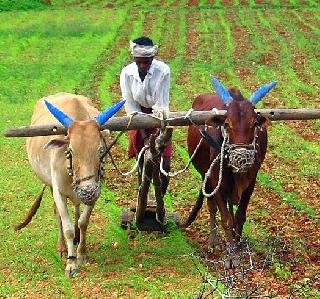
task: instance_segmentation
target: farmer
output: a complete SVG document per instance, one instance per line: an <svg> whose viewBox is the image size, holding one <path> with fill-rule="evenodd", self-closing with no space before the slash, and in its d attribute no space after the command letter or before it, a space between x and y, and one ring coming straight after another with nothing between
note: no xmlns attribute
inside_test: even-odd
<svg viewBox="0 0 320 299"><path fill-rule="evenodd" d="M130 42L130 50L133 57L133 62L122 69L120 77L120 84L122 96L126 101L125 109L128 116L136 112L150 113L162 111L165 115L169 110L170 67L167 64L154 58L158 51L158 46L153 44L153 41L147 37L140 37ZM156 133L158 129L141 129L129 131L129 143L128 154L129 158L137 157L140 151L148 142L150 135ZM172 145L170 141L162 155L163 159L163 166L164 170L169 171L172 152ZM169 181L167 177L161 174L161 178L162 194L165 195ZM139 171L139 185L141 182L141 168L142 162Z"/></svg>

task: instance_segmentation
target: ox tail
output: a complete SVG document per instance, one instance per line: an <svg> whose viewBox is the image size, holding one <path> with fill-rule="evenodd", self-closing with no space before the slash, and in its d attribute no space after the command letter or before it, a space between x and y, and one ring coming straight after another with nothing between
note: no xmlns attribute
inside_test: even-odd
<svg viewBox="0 0 320 299"><path fill-rule="evenodd" d="M199 211L202 207L204 199L204 196L202 190L200 190L197 200L195 204L192 209L191 213L190 213L188 218L184 223L179 226L182 228L186 228L191 225L196 218L197 215Z"/></svg>
<svg viewBox="0 0 320 299"><path fill-rule="evenodd" d="M15 226L14 230L17 231L27 226L31 221L33 217L36 213L39 207L42 200L43 194L47 185L43 184L42 188L30 210L24 221L19 224Z"/></svg>

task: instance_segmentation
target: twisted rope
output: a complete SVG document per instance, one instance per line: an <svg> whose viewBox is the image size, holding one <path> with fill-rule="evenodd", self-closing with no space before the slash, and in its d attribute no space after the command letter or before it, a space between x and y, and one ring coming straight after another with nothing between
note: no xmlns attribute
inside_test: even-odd
<svg viewBox="0 0 320 299"><path fill-rule="evenodd" d="M199 142L189 160L184 168L175 172L166 172L163 167L163 158L161 155L160 164L160 172L164 175L168 177L174 177L186 171L189 167L194 157L201 145L203 140L203 138L202 136ZM191 114L194 109L192 108L190 109L189 109L184 117L185 119L189 119L190 123L194 125L198 128L198 127L191 119Z"/></svg>
<svg viewBox="0 0 320 299"><path fill-rule="evenodd" d="M224 155L225 145L228 139L228 135L226 134L224 137L220 152L218 156L213 160L210 166L205 175L205 177L202 186L202 191L204 196L208 198L211 197L216 194L218 190L220 187L222 180L223 165ZM212 169L219 159L220 157L220 162L219 177L217 185L214 190L210 193L206 193L205 188L208 179L211 175L211 173Z"/></svg>

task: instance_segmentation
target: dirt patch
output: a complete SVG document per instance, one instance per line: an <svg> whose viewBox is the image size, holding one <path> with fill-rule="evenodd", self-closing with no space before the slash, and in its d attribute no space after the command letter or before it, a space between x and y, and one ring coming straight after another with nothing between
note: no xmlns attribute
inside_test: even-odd
<svg viewBox="0 0 320 299"><path fill-rule="evenodd" d="M188 2L188 6L193 7L194 6L198 6L199 2L198 0L189 0Z"/></svg>
<svg viewBox="0 0 320 299"><path fill-rule="evenodd" d="M250 272L248 281L239 282L238 287L247 287L256 283L266 292L271 289L273 294L286 296L292 292L292 285L300 281L309 279L315 276L320 269L317 263L319 256L317 249L320 244L320 240L319 223L312 221L306 216L296 211L289 206L272 191L256 186L256 189L249 205L248 211L249 219L252 219L259 228L265 230L269 236L277 237L285 247L274 248L277 252L279 261L290 274L287 278L279 278L277 270L271 264L263 269L257 267ZM209 229L208 224L208 214L204 206L202 211L193 225L186 230L187 237L198 242L206 253L207 250L207 241ZM225 252L220 251L208 255L208 260L222 260L225 256ZM256 265L262 265L266 257L266 253L255 252L255 261ZM265 234L264 239L259 239L262 243L266 242L267 237ZM187 207L179 213L187 212ZM224 236L220 226L220 236ZM251 233L255 234L255 228Z"/></svg>
<svg viewBox="0 0 320 299"><path fill-rule="evenodd" d="M200 36L199 32L190 30L190 32L188 29L187 38L187 44L188 46L186 48L186 60L191 61L193 61L197 55L198 48L200 41ZM189 19L188 19L188 21L194 21Z"/></svg>
<svg viewBox="0 0 320 299"><path fill-rule="evenodd" d="M270 0L255 0L255 4L262 5L271 5L272 3L272 1Z"/></svg>
<svg viewBox="0 0 320 299"><path fill-rule="evenodd" d="M233 0L223 0L222 3L223 6L232 6L233 4Z"/></svg>
<svg viewBox="0 0 320 299"><path fill-rule="evenodd" d="M320 131L315 129L315 121L311 120L308 120L306 124L306 121L291 121L286 123L286 125L293 129L298 134L304 138L304 140L309 141L315 143L319 148L320 146Z"/></svg>

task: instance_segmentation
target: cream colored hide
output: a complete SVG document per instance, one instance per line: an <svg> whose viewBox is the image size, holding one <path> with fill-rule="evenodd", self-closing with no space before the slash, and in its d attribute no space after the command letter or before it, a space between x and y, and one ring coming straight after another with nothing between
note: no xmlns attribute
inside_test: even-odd
<svg viewBox="0 0 320 299"><path fill-rule="evenodd" d="M68 136L40 136L27 139L27 149L28 157L34 171L44 184L52 187L59 229L58 247L61 253L68 251L65 271L66 275L70 276L77 271L80 264L85 261L86 249L86 232L92 210L96 201L100 194L100 169L103 155L106 151L106 145L97 123L94 119L99 113L90 100L82 96L65 93L61 93L44 98L71 117L75 121L68 127ZM31 125L60 124L51 114L44 103L42 98L36 104L32 118ZM68 214L67 203L67 197L75 206L75 227ZM70 152L72 163L72 175L68 174L67 168L71 163L66 157L66 150ZM84 203L83 213L79 216L79 204ZM79 242L77 250L73 241ZM78 234L80 228L80 241Z"/></svg>

